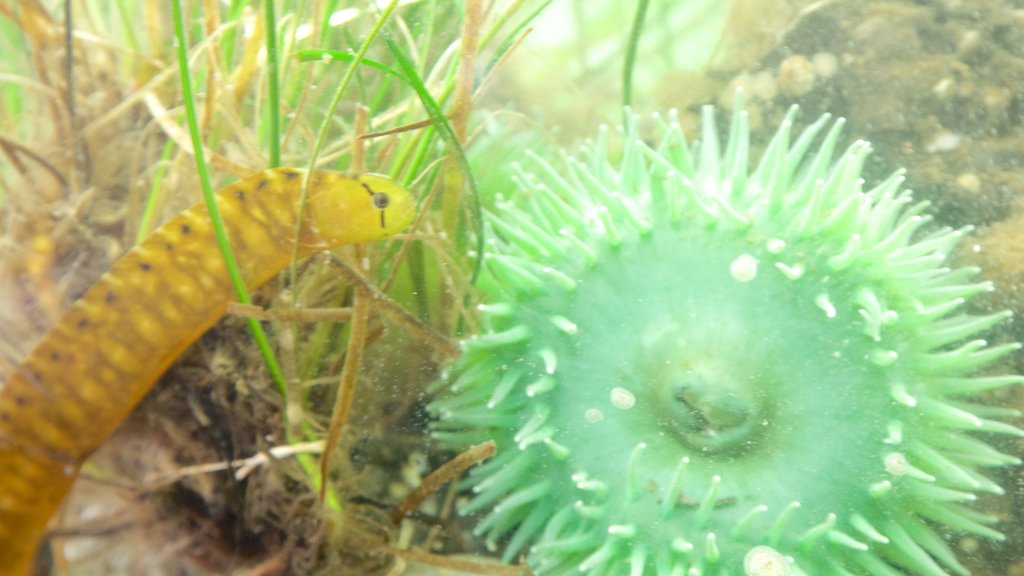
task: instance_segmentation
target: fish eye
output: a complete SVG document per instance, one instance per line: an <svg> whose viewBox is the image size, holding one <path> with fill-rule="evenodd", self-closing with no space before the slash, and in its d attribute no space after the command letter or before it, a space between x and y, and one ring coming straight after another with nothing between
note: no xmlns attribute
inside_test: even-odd
<svg viewBox="0 0 1024 576"><path fill-rule="evenodd" d="M380 209L384 209L388 207L390 203L390 196L386 193L381 192L373 193L371 198L373 203L376 208Z"/></svg>

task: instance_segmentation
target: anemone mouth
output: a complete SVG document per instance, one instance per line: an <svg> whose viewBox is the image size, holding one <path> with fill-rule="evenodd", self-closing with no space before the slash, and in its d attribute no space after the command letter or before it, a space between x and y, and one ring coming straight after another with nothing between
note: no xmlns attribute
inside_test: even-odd
<svg viewBox="0 0 1024 576"><path fill-rule="evenodd" d="M723 574L930 574L967 573L932 524L999 539L990 519L963 506L978 492L1002 492L978 468L1018 462L970 435L976 431L1021 434L969 402L973 392L1021 384L1020 376L973 376L975 371L1019 346L990 346L976 336L1008 315L970 316L957 311L966 299L989 286L971 282L973 270L949 270L943 262L965 231L926 228L925 204L914 204L899 174L864 192L859 172L869 147L857 141L833 162L841 121L828 130L825 117L790 143L790 115L753 171L747 172L747 117L737 105L727 147L721 152L708 108L699 153L693 156L673 118L659 119L664 135L652 148L637 142L635 124L627 127L621 161L609 162L604 132L581 160L568 159L562 171L533 156L536 172L519 171L518 184L530 196L523 207L509 205L488 220L496 236L480 286L492 301L481 309L484 334L463 342L464 354L433 389L434 437L453 448L494 437L502 453L474 471L469 481L475 495L464 511L491 510L475 531L495 544L506 538L506 560L526 549L537 573Z"/></svg>
<svg viewBox="0 0 1024 576"><path fill-rule="evenodd" d="M767 369L763 364L753 372L746 361L736 358L726 350L715 350L715 343L694 324L699 321L695 310L680 316L666 313L663 317L645 319L628 363L633 367L634 377L625 376L623 391L637 390L653 415L658 428L693 453L723 457L739 457L761 448L769 433L769 424L775 421L778 410L773 397L762 392L781 386L775 369ZM684 298L692 309L694 303L691 295Z"/></svg>
<svg viewBox="0 0 1024 576"><path fill-rule="evenodd" d="M769 376L759 375L748 378L737 377L728 367L720 367L712 360L700 358L688 359L686 352L680 351L670 359L642 361L638 364L651 373L636 385L651 391L654 398L652 410L658 426L692 451L702 454L740 457L761 447L768 433L769 423L775 421L775 412L772 399L758 393L758 387L778 387Z"/></svg>

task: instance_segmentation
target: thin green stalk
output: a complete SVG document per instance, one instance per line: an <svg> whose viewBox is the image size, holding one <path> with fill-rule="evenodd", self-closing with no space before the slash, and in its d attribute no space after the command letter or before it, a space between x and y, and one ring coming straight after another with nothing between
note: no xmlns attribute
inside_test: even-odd
<svg viewBox="0 0 1024 576"><path fill-rule="evenodd" d="M308 190L310 178L316 166L316 161L326 139L328 130L331 125L331 119L356 71L362 62L370 46L382 29L384 24L397 6L399 0L392 0L378 18L374 26L360 47L342 79L326 112L313 145L307 171L299 204L294 241L294 255L290 269L290 283L294 287L297 277L297 257L299 245L300 226L308 195ZM293 300L293 305L297 305L297 301Z"/></svg>
<svg viewBox="0 0 1024 576"><path fill-rule="evenodd" d="M394 90L394 79L390 77L383 77L367 100L367 106L368 110L377 110L386 108L393 96Z"/></svg>
<svg viewBox="0 0 1024 576"><path fill-rule="evenodd" d="M337 61L355 63L357 56L349 52L337 50L317 49L306 49L297 51L293 54L301 62L322 61L326 58L332 61ZM384 64L365 57L360 59L357 65L362 65L382 71L399 79L407 82L406 77L400 72Z"/></svg>
<svg viewBox="0 0 1024 576"><path fill-rule="evenodd" d="M136 237L136 243L140 243L149 233L153 221L155 216L156 200L167 170L167 162L175 146L174 140L168 139L162 152L147 199L139 225Z"/></svg>
<svg viewBox="0 0 1024 576"><path fill-rule="evenodd" d="M320 36L316 39L316 43L323 44L327 41L330 28L329 22L331 14L333 14L337 9L339 0L327 0L323 7L320 29Z"/></svg>
<svg viewBox="0 0 1024 576"><path fill-rule="evenodd" d="M537 6L535 10L526 16L516 27L509 31L505 39L494 52L488 65L483 72L484 76L488 75L493 67L499 63L505 54L514 44L520 36L521 32L544 10L551 4L552 0L548 0ZM517 0L517 2L506 9L495 23L481 36L480 45L481 49L486 48L497 32L514 11L520 7L523 1Z"/></svg>
<svg viewBox="0 0 1024 576"><path fill-rule="evenodd" d="M224 258L233 287L239 302L250 305L251 300L230 247L222 217L216 203L197 120L193 93L187 57L187 45L181 8L181 0L173 0L172 13L177 41L182 93L204 199L208 208L218 246ZM249 319L248 324L270 374L284 398L288 399L287 388L282 372L263 329L257 320ZM316 464L309 454L300 454L295 456L300 466L311 480L318 491L322 481ZM290 444L295 443L286 409L282 413L286 441ZM327 504L330 509L340 510L340 503L333 493L328 493Z"/></svg>
<svg viewBox="0 0 1024 576"><path fill-rule="evenodd" d="M400 48L389 31L384 29L381 36L415 91L428 115L444 141L466 179L474 219L476 242L476 257L470 279L470 284L474 284L482 266L485 244L481 203L472 170L463 148L438 103L433 97L417 73L413 62Z"/></svg>
<svg viewBox="0 0 1024 576"><path fill-rule="evenodd" d="M437 9L437 4L436 0L431 0L428 6L428 14L425 20L426 24L426 28L422 32L421 36L424 45L419 48L419 53L425 55L430 54L432 40L434 39L434 30L437 19L436 15ZM427 74L427 57L422 58L422 68L419 72L421 76Z"/></svg>
<svg viewBox="0 0 1024 576"><path fill-rule="evenodd" d="M274 0L265 0L265 7L266 47L267 60L269 121L270 125L269 160L271 167L279 167L281 162L280 137L280 108L279 75L277 40L277 29Z"/></svg>
<svg viewBox="0 0 1024 576"><path fill-rule="evenodd" d="M524 4L526 0L514 0L508 4L495 20L491 26L482 33L480 40L480 46L485 48L496 34L519 8ZM525 24L532 20L534 16L542 10L552 1L548 0L537 8L533 15L525 19L521 26L525 26ZM516 37L515 29L510 37Z"/></svg>
<svg viewBox="0 0 1024 576"><path fill-rule="evenodd" d="M140 52L140 49L137 37L135 33L136 24L132 21L134 17L129 15L127 9L124 5L124 0L117 0L116 5L116 11L120 20L128 45L131 51L136 53Z"/></svg>
<svg viewBox="0 0 1024 576"><path fill-rule="evenodd" d="M180 0L173 0L172 7L174 24L177 41L182 93L199 177L204 199L208 209L217 243L225 262L232 285L239 302L250 305L251 301L229 242L222 217L216 202L195 110L195 103L187 57L187 43L185 34ZM266 335L258 321L250 318L249 325L270 373L282 395L287 398L287 388L279 366L273 354Z"/></svg>
<svg viewBox="0 0 1024 576"><path fill-rule="evenodd" d="M354 77L356 71L364 60L370 46L382 29L384 24L398 5L399 0L392 0L380 15L369 33L352 60L351 64L344 75L326 112L324 120L321 125L314 143L309 164L310 172L314 168L320 151L327 137L327 133L331 123L330 119L334 114L349 84Z"/></svg>
<svg viewBox="0 0 1024 576"><path fill-rule="evenodd" d="M623 103L624 107L631 107L632 103L632 86L635 63L638 47L642 33L646 12L649 5L649 0L638 0L636 12L627 45L623 71Z"/></svg>
<svg viewBox="0 0 1024 576"><path fill-rule="evenodd" d="M406 150L405 155L412 154L412 159L408 160L403 156L401 166L407 166L406 176L402 183L407 186L416 178L421 166L427 163L427 157L434 141L433 134L434 130L433 126L429 126L422 131L422 136L417 142L415 147L410 147Z"/></svg>
<svg viewBox="0 0 1024 576"><path fill-rule="evenodd" d="M223 64L226 69L231 69L239 26L230 26L224 33L221 41L223 58ZM237 21L240 17L244 8L247 4L247 0L232 0L227 12L226 21L231 22Z"/></svg>

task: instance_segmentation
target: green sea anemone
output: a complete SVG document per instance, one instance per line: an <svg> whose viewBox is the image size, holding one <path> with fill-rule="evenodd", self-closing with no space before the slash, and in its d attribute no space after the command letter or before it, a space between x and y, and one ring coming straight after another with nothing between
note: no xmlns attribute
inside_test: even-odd
<svg viewBox="0 0 1024 576"><path fill-rule="evenodd" d="M511 561L523 553L539 574L726 575L968 574L943 536L956 532L1002 540L994 518L969 507L977 493L1004 493L981 469L1019 462L986 442L978 433L1022 434L1005 420L1016 412L978 403L977 393L1022 384L1022 377L978 372L1019 347L1017 343L991 345L979 335L1010 317L1008 312L976 316L963 311L966 299L993 286L972 280L978 270L947 267L947 256L970 229L937 228L906 189L900 172L864 192L861 171L870 146L858 140L833 161L843 122L820 118L791 143L792 109L753 172L748 172L749 134L746 113L737 105L723 154L710 107L703 110L702 141L691 153L674 113L653 120L660 129L652 144L641 142L636 117L623 129L620 158L610 158L607 130L559 168L532 154L533 171L517 169L518 197L490 215L491 237L480 287L488 302L479 307L483 334L462 341L463 354L432 390L433 435L454 450L493 437L499 455L473 470L466 482L473 493L462 513L487 512L475 531Z"/></svg>

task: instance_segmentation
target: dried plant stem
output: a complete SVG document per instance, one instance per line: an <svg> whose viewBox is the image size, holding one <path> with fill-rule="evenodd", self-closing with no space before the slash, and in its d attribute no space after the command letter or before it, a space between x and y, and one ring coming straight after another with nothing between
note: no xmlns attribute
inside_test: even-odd
<svg viewBox="0 0 1024 576"><path fill-rule="evenodd" d="M460 57L451 112L451 126L455 136L460 142L464 142L467 131L469 114L472 106L473 83L475 76L475 67L483 7L481 0L468 0L466 3L460 50ZM444 220L444 229L452 234L456 231L460 212L463 179L456 162L450 161L445 168L446 180L442 201Z"/></svg>
<svg viewBox="0 0 1024 576"><path fill-rule="evenodd" d="M145 477L145 482L148 490L153 490L176 482L186 477L225 471L233 469L236 480L243 480L256 469L269 463L274 460L280 460L303 454L319 454L323 452L324 445L323 441L312 441L276 446L248 457L229 461L224 461L188 466L175 470L173 474Z"/></svg>
<svg viewBox="0 0 1024 576"><path fill-rule="evenodd" d="M490 576L531 576L532 572L525 566L512 566L496 564L492 561L490 562L462 559L457 559L415 550L409 550L390 547L388 552L402 558L450 570Z"/></svg>
<svg viewBox="0 0 1024 576"><path fill-rule="evenodd" d="M19 156L24 155L32 160L48 172L63 186L67 186L68 182L61 172L44 158L31 149L24 145L8 138L0 134L0 149L4 150L4 155L7 157L20 173L24 175L28 173L28 168L20 161Z"/></svg>
<svg viewBox="0 0 1024 576"><path fill-rule="evenodd" d="M453 458L427 476L405 499L391 510L390 519L395 525L418 508L426 498L435 493L441 486L463 474L468 468L493 456L497 450L495 441L491 440L473 446Z"/></svg>
<svg viewBox="0 0 1024 576"><path fill-rule="evenodd" d="M353 300L352 315L347 350L325 442L325 449L321 461L321 473L320 498L322 503L326 495L332 453L337 449L342 434L347 423L354 397L361 360L365 347L370 309L370 297L365 286L356 283ZM355 246L355 258L358 263L363 260L363 252L360 247Z"/></svg>
<svg viewBox="0 0 1024 576"><path fill-rule="evenodd" d="M254 305L245 305L238 303L230 303L228 309L228 314L245 318L253 318L260 321L310 323L319 322L333 322L342 323L351 321L353 314L352 308L343 307L335 308L271 308L267 309Z"/></svg>
<svg viewBox="0 0 1024 576"><path fill-rule="evenodd" d="M392 320L415 333L434 349L449 358L456 358L461 352L457 345L411 314L370 283L363 275L353 269L344 262L332 255L330 261L350 281L365 291L366 295L374 300L374 308Z"/></svg>
<svg viewBox="0 0 1024 576"><path fill-rule="evenodd" d="M369 109L364 105L356 105L355 114L355 123L353 132L355 136L353 139L352 156L350 171L357 173L365 171L365 148L363 140L361 136L365 134L368 128L368 117Z"/></svg>

